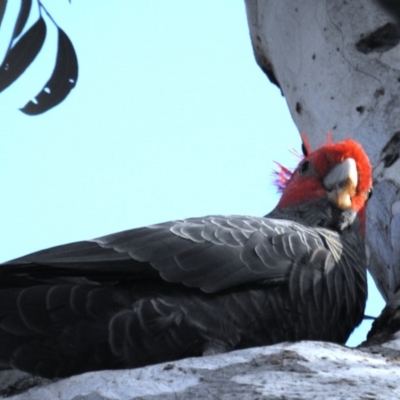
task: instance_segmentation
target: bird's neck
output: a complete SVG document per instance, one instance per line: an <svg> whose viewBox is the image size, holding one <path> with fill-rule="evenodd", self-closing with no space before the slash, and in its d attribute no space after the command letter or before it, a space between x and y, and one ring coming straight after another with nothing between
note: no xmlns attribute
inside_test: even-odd
<svg viewBox="0 0 400 400"><path fill-rule="evenodd" d="M358 219L356 211L350 210L342 210L332 205L332 203L326 198L321 198L316 201L315 200L288 207L277 207L264 217L279 219L290 219L308 226L315 227L321 227L335 230L336 231L341 232L353 224Z"/></svg>

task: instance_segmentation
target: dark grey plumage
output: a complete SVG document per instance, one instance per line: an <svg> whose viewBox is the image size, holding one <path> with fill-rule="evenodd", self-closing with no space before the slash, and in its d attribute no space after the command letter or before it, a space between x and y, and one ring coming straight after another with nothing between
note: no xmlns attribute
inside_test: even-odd
<svg viewBox="0 0 400 400"><path fill-rule="evenodd" d="M38 252L3 264L0 269L0 360L2 369L12 367L47 377L66 376L90 370L133 367L209 353L302 339L330 341L344 343L354 328L362 319L366 296L366 278L364 246L355 212L340 213L323 197L319 203L307 204L288 210L275 209L267 218L235 216L214 216L169 222L110 235L91 241L70 244Z"/></svg>

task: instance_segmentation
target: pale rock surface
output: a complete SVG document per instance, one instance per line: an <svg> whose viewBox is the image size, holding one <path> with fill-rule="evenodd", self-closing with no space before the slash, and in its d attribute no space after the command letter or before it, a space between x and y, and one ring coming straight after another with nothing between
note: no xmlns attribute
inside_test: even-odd
<svg viewBox="0 0 400 400"><path fill-rule="evenodd" d="M400 369L398 359L399 351L395 349L399 344L393 344L394 349L377 346L357 350L329 343L304 341L297 343L284 343L272 346L244 350L213 356L189 359L130 370L108 371L88 373L54 382L38 378L16 371L5 371L0 374L0 393L14 400L69 400L188 399L347 399L400 399Z"/></svg>

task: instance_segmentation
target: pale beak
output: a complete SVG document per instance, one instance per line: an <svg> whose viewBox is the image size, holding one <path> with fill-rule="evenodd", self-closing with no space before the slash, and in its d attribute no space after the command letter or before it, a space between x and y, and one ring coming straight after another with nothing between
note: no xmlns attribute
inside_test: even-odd
<svg viewBox="0 0 400 400"><path fill-rule="evenodd" d="M331 202L341 209L349 209L352 205L352 198L356 193L358 181L358 174L355 160L351 158L348 158L341 163L335 166L328 174L323 181L324 186L328 192L328 197Z"/></svg>

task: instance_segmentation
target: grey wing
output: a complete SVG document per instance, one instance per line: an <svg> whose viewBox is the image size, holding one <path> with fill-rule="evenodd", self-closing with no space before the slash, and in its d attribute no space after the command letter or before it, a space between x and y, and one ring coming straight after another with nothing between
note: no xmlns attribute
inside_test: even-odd
<svg viewBox="0 0 400 400"><path fill-rule="evenodd" d="M321 248L326 258L329 254L325 242L317 232L292 221L240 216L209 216L159 224L112 234L89 241L70 244L42 251L14 260L5 265L32 263L67 268L77 268L105 272L135 274L155 277L159 274L165 281L182 283L190 287L196 287L211 293L248 283L279 283L287 281L291 270L296 262L310 258L315 251Z"/></svg>
<svg viewBox="0 0 400 400"><path fill-rule="evenodd" d="M248 283L280 283L288 280L290 271L297 260L309 258L316 249L324 249L324 253L329 253L319 234L310 229L291 221L252 217L234 216L210 216L166 223L115 234L96 239L98 244L107 249L111 248L121 253L128 253L133 259L149 263L152 267L158 271L163 279L169 282L180 282L190 287L199 287L205 292L215 292Z"/></svg>

